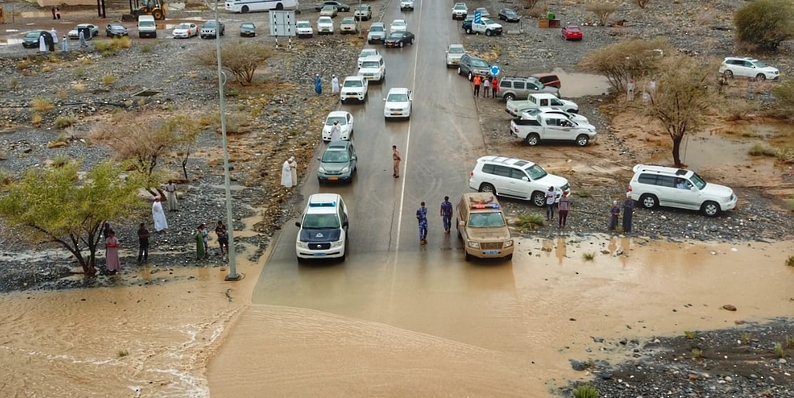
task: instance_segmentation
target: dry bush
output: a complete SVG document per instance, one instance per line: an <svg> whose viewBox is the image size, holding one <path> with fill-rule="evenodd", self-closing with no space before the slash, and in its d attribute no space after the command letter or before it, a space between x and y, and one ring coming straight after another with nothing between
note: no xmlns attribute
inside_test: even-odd
<svg viewBox="0 0 794 398"><path fill-rule="evenodd" d="M777 50L780 43L794 37L794 4L789 0L756 0L739 9L734 15L734 23L736 27L736 38L738 42L750 48L769 51Z"/></svg>
<svg viewBox="0 0 794 398"><path fill-rule="evenodd" d="M107 86L111 86L116 82L117 78L114 74L110 73L107 73L103 75L101 80L103 85Z"/></svg>
<svg viewBox="0 0 794 398"><path fill-rule="evenodd" d="M247 113L236 111L238 112L231 112L226 114L226 133L230 135L238 134L242 134L250 132L250 118ZM202 126L214 129L217 133L221 133L221 127L220 114L214 112L201 117L198 123Z"/></svg>
<svg viewBox="0 0 794 398"><path fill-rule="evenodd" d="M261 42L251 41L236 41L238 42L225 44L221 49L222 63L222 67L230 72L241 85L248 85L252 83L257 68L265 63L274 53L272 48ZM213 68L217 68L217 61L216 48L213 46L198 49L195 53L195 59L197 64Z"/></svg>
<svg viewBox="0 0 794 398"><path fill-rule="evenodd" d="M735 121L748 120L752 118L751 115L755 114L756 108L752 102L742 98L734 98L729 99L721 104L720 107L724 114L727 121Z"/></svg>
<svg viewBox="0 0 794 398"><path fill-rule="evenodd" d="M72 85L72 87L75 91L82 92L86 90L86 85L82 83L76 83Z"/></svg>
<svg viewBox="0 0 794 398"><path fill-rule="evenodd" d="M40 127L42 122L42 118L41 114L37 113L33 113L31 117L31 123L33 127Z"/></svg>
<svg viewBox="0 0 794 398"><path fill-rule="evenodd" d="M601 26L606 26L610 17L617 9L617 5L610 3L602 2L598 2L587 7L587 11L595 14L598 19Z"/></svg>
<svg viewBox="0 0 794 398"><path fill-rule="evenodd" d="M625 86L629 78L637 79L653 74L659 66L659 60L663 55L672 53L670 43L664 39L644 40L639 39L622 42L594 50L587 54L579 64L580 68L585 71L597 73L606 76L613 88L618 92L625 91Z"/></svg>
<svg viewBox="0 0 794 398"><path fill-rule="evenodd" d="M641 9L645 9L650 2L650 0L634 0L634 3L638 5Z"/></svg>
<svg viewBox="0 0 794 398"><path fill-rule="evenodd" d="M791 118L794 113L794 80L788 79L780 84L773 90L773 94L778 103L778 107L787 115Z"/></svg>
<svg viewBox="0 0 794 398"><path fill-rule="evenodd" d="M535 8L538 4L540 0L522 0L521 3L523 4L523 8L526 9L535 9Z"/></svg>
<svg viewBox="0 0 794 398"><path fill-rule="evenodd" d="M533 18L540 18L541 16L545 17L546 14L544 9L540 7L535 7L533 8L532 8L527 11L527 15Z"/></svg>
<svg viewBox="0 0 794 398"><path fill-rule="evenodd" d="M54 107L54 105L50 99L42 97L37 97L32 99L30 105L33 110L37 112L46 112L52 110Z"/></svg>

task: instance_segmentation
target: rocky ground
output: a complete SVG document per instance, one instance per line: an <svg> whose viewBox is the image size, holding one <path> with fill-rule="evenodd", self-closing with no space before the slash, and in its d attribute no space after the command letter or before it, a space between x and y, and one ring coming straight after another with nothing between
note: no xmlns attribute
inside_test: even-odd
<svg viewBox="0 0 794 398"><path fill-rule="evenodd" d="M45 58L15 45L2 48L0 63L0 144L0 169L13 174L60 157L79 158L88 166L113 155L109 149L90 140L91 127L119 111L161 114L183 112L200 117L217 111L217 82L213 71L190 62L192 53L212 44L198 39L178 41L162 38L155 41L133 40L133 47L107 58L90 49ZM300 198L278 186L281 162L290 155L297 156L302 176L313 172L307 168L319 140L314 128L336 103L332 96L316 97L311 86L313 73L322 73L327 87L331 74L348 74L363 43L355 38L335 36L296 41L292 49L283 48L256 79L262 83L248 89L230 83L226 102L237 131L230 138L236 230L250 227L263 233L258 237L237 239L238 248L257 258L281 224L291 216ZM741 331L731 330L698 333L695 339L680 337L640 341L597 342L601 349L629 350L635 358L618 366L600 362L584 364L597 376L593 382L605 397L707 396L718 397L794 396L789 383L790 363L774 357L772 343L794 333L792 323L785 320L766 325L748 325L749 340L739 343ZM708 2L652 1L649 10L640 10L630 2L624 2L612 19L626 19L624 28L585 27L586 40L581 43L563 43L555 29L537 29L535 20L527 18L522 24L505 24L512 33L498 38L464 36L466 48L487 55L511 74L520 75L563 67L570 70L589 50L627 38L667 36L682 51L722 57L736 53L731 30L731 12L744 1L720 0ZM559 167L553 171L569 177L575 190L570 226L561 233L579 236L606 232L609 203L625 194L628 167L643 159L643 152L610 126L611 95L577 98L582 113L601 129L598 144L588 148L550 147L529 150L505 133L509 120L500 101L478 99L487 151L560 160L585 160L606 172L598 175L578 173L576 169ZM226 266L219 255L197 263L193 258L192 232L198 223L212 224L225 217L223 179L219 135L213 125L208 125L188 166L188 178L184 178L174 158L163 165L179 183L181 211L168 213L169 231L153 236L151 260L157 273L184 266ZM693 212L670 210L636 210L634 234L654 239L728 241L791 239L794 219L778 200L762 190L727 180L740 197L740 208L711 220ZM155 280L143 282L134 266L135 228L139 221L152 221L148 211L130 219L112 223L122 241L124 271L120 277L70 278L75 263L46 244L33 247L20 238L20 232L0 223L0 291L159 283ZM563 22L584 23L593 20L577 1L552 2L552 9ZM46 96L56 105L43 113L40 127L33 127L31 99ZM792 73L791 55L784 53L764 58L787 74ZM525 212L541 212L527 203L505 200L504 204L514 218ZM522 232L528 235L555 236L561 232L553 224ZM469 7L487 6L494 12L513 3L495 3L478 0L469 2ZM77 121L73 127L58 130L54 125L56 118L67 116ZM64 135L74 138L69 145L51 149L46 145ZM196 12L170 12L172 18L196 17ZM783 178L792 183L791 166L781 165ZM159 91L152 97L140 97L133 95L145 89ZM117 77L111 86L101 82L106 73ZM371 2L376 12L388 2L380 0ZM701 359L691 357L695 346L703 351ZM49 30L51 20L32 21ZM64 9L71 18L81 10ZM36 8L22 4L16 11ZM21 31L35 27L20 23ZM262 218L252 226L248 219Z"/></svg>

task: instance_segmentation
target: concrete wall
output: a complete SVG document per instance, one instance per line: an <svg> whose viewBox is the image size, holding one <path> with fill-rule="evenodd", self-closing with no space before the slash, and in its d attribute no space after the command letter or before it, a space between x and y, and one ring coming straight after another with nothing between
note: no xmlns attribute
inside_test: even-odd
<svg viewBox="0 0 794 398"><path fill-rule="evenodd" d="M61 5L96 5L98 1L94 0L36 0L40 7L51 7ZM108 1L106 0L106 5Z"/></svg>

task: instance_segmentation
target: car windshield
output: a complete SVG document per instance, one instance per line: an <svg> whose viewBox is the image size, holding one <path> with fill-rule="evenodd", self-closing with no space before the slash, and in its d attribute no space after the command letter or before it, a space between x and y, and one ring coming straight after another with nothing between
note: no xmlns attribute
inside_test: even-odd
<svg viewBox="0 0 794 398"><path fill-rule="evenodd" d="M376 61L366 61L362 63L361 69L370 68L377 68L379 67L379 63Z"/></svg>
<svg viewBox="0 0 794 398"><path fill-rule="evenodd" d="M393 27L397 27L404 26L407 24L403 21L394 21L392 24Z"/></svg>
<svg viewBox="0 0 794 398"><path fill-rule="evenodd" d="M362 6L358 6L357 9L358 11L362 11L366 12L367 11L369 6L367 5L360 5Z"/></svg>
<svg viewBox="0 0 794 398"><path fill-rule="evenodd" d="M448 52L451 54L461 54L465 53L465 52L464 48L460 47L450 47Z"/></svg>
<svg viewBox="0 0 794 398"><path fill-rule="evenodd" d="M332 10L336 7L332 5L327 5L323 7L323 11L327 11Z"/></svg>
<svg viewBox="0 0 794 398"><path fill-rule="evenodd" d="M366 57L371 55L375 55L377 54L377 50L373 49L365 49L360 53L359 57Z"/></svg>
<svg viewBox="0 0 794 398"><path fill-rule="evenodd" d="M690 177L690 181L700 190L703 190L707 184L700 176L695 173L692 173L694 174Z"/></svg>
<svg viewBox="0 0 794 398"><path fill-rule="evenodd" d="M121 25L117 24L112 24L110 25L111 29L117 29L121 30L125 29L125 27Z"/></svg>
<svg viewBox="0 0 794 398"><path fill-rule="evenodd" d="M255 28L255 25L251 23L241 24L241 28L247 29L251 29Z"/></svg>
<svg viewBox="0 0 794 398"><path fill-rule="evenodd" d="M176 29L189 29L190 27L190 25L186 23L183 23L176 26Z"/></svg>
<svg viewBox="0 0 794 398"><path fill-rule="evenodd" d="M363 84L361 80L345 80L343 86L346 87L352 87L356 88L363 87Z"/></svg>
<svg viewBox="0 0 794 398"><path fill-rule="evenodd" d="M513 10L511 9L507 9L503 11L504 14L510 16L515 16L516 14L517 13Z"/></svg>
<svg viewBox="0 0 794 398"><path fill-rule="evenodd" d="M402 32L395 32L391 34L390 34L389 38L396 38L398 39L403 37L404 35L404 33Z"/></svg>
<svg viewBox="0 0 794 398"><path fill-rule="evenodd" d="M407 102L408 98L407 94L399 93L395 93L393 94L389 94L387 98L387 102Z"/></svg>
<svg viewBox="0 0 794 398"><path fill-rule="evenodd" d="M578 31L580 30L578 26L568 26L567 29L569 31Z"/></svg>
<svg viewBox="0 0 794 398"><path fill-rule="evenodd" d="M323 17L319 19L319 23L332 23L332 19L329 17Z"/></svg>
<svg viewBox="0 0 794 398"><path fill-rule="evenodd" d="M352 17L346 17L342 20L342 24L356 24L356 22L354 18Z"/></svg>
<svg viewBox="0 0 794 398"><path fill-rule="evenodd" d="M216 25L215 21L209 21L205 23L203 27L206 28L215 28L216 26Z"/></svg>
<svg viewBox="0 0 794 398"><path fill-rule="evenodd" d="M335 121L338 121L340 125L346 125L346 121L345 117L341 116L337 117L329 117L326 121L326 125L329 126L333 125Z"/></svg>
<svg viewBox="0 0 794 398"><path fill-rule="evenodd" d="M482 23L485 24L493 24L493 21L488 18L481 18Z"/></svg>
<svg viewBox="0 0 794 398"><path fill-rule="evenodd" d="M31 32L27 33L26 37L31 38L37 38L39 37L41 33L37 31L38 32Z"/></svg>
<svg viewBox="0 0 794 398"><path fill-rule="evenodd" d="M310 23L306 22L299 22L298 24L297 22L297 27L302 28L304 28L311 27Z"/></svg>
<svg viewBox="0 0 794 398"><path fill-rule="evenodd" d="M327 150L324 154L321 160L324 163L347 163L350 159L346 150Z"/></svg>
<svg viewBox="0 0 794 398"><path fill-rule="evenodd" d="M531 166L525 169L525 170L530 177L531 180L537 180L542 178L549 174L540 166L536 164L535 164Z"/></svg>
<svg viewBox="0 0 794 398"><path fill-rule="evenodd" d="M378 25L372 25L370 29L371 32L382 32L386 29L382 26Z"/></svg>
<svg viewBox="0 0 794 398"><path fill-rule="evenodd" d="M488 63L481 59L476 58L472 58L471 61L471 65L474 67L482 68L486 68L489 67Z"/></svg>
<svg viewBox="0 0 794 398"><path fill-rule="evenodd" d="M768 66L764 63L760 61L755 61L754 63L757 68L764 68Z"/></svg>
<svg viewBox="0 0 794 398"><path fill-rule="evenodd" d="M305 229L336 229L341 228L336 214L306 214L301 225Z"/></svg>
<svg viewBox="0 0 794 398"><path fill-rule="evenodd" d="M459 4L455 4L454 8L457 10L465 10L466 8L467 7L463 4L457 3Z"/></svg>
<svg viewBox="0 0 794 398"><path fill-rule="evenodd" d="M478 227L482 228L493 227L502 227L506 225L505 221L501 212L490 212L488 213L471 213L469 217L468 226L471 227Z"/></svg>

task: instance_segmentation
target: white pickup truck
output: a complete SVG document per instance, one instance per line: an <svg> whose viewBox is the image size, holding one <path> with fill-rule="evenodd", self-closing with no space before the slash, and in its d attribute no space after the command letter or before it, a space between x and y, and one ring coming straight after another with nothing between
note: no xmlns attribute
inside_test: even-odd
<svg viewBox="0 0 794 398"><path fill-rule="evenodd" d="M546 93L529 94L529 95L527 100L513 100L507 101L505 111L514 117L519 117L525 111L529 109L544 107L548 107L565 111L571 113L578 113L578 105L573 102L557 98L555 95Z"/></svg>
<svg viewBox="0 0 794 398"><path fill-rule="evenodd" d="M482 17L479 24L472 20L471 27L467 29L466 33L471 34L471 33L484 34L487 36L502 35L503 31L503 27L499 24L494 22L488 18Z"/></svg>
<svg viewBox="0 0 794 398"><path fill-rule="evenodd" d="M534 116L527 113L523 113L521 118L516 118L511 121L510 134L521 139L531 146L537 145L542 141L575 141L578 146L585 146L596 138L596 134L595 127L591 125L574 121L564 115L558 114L545 114L541 113Z"/></svg>

